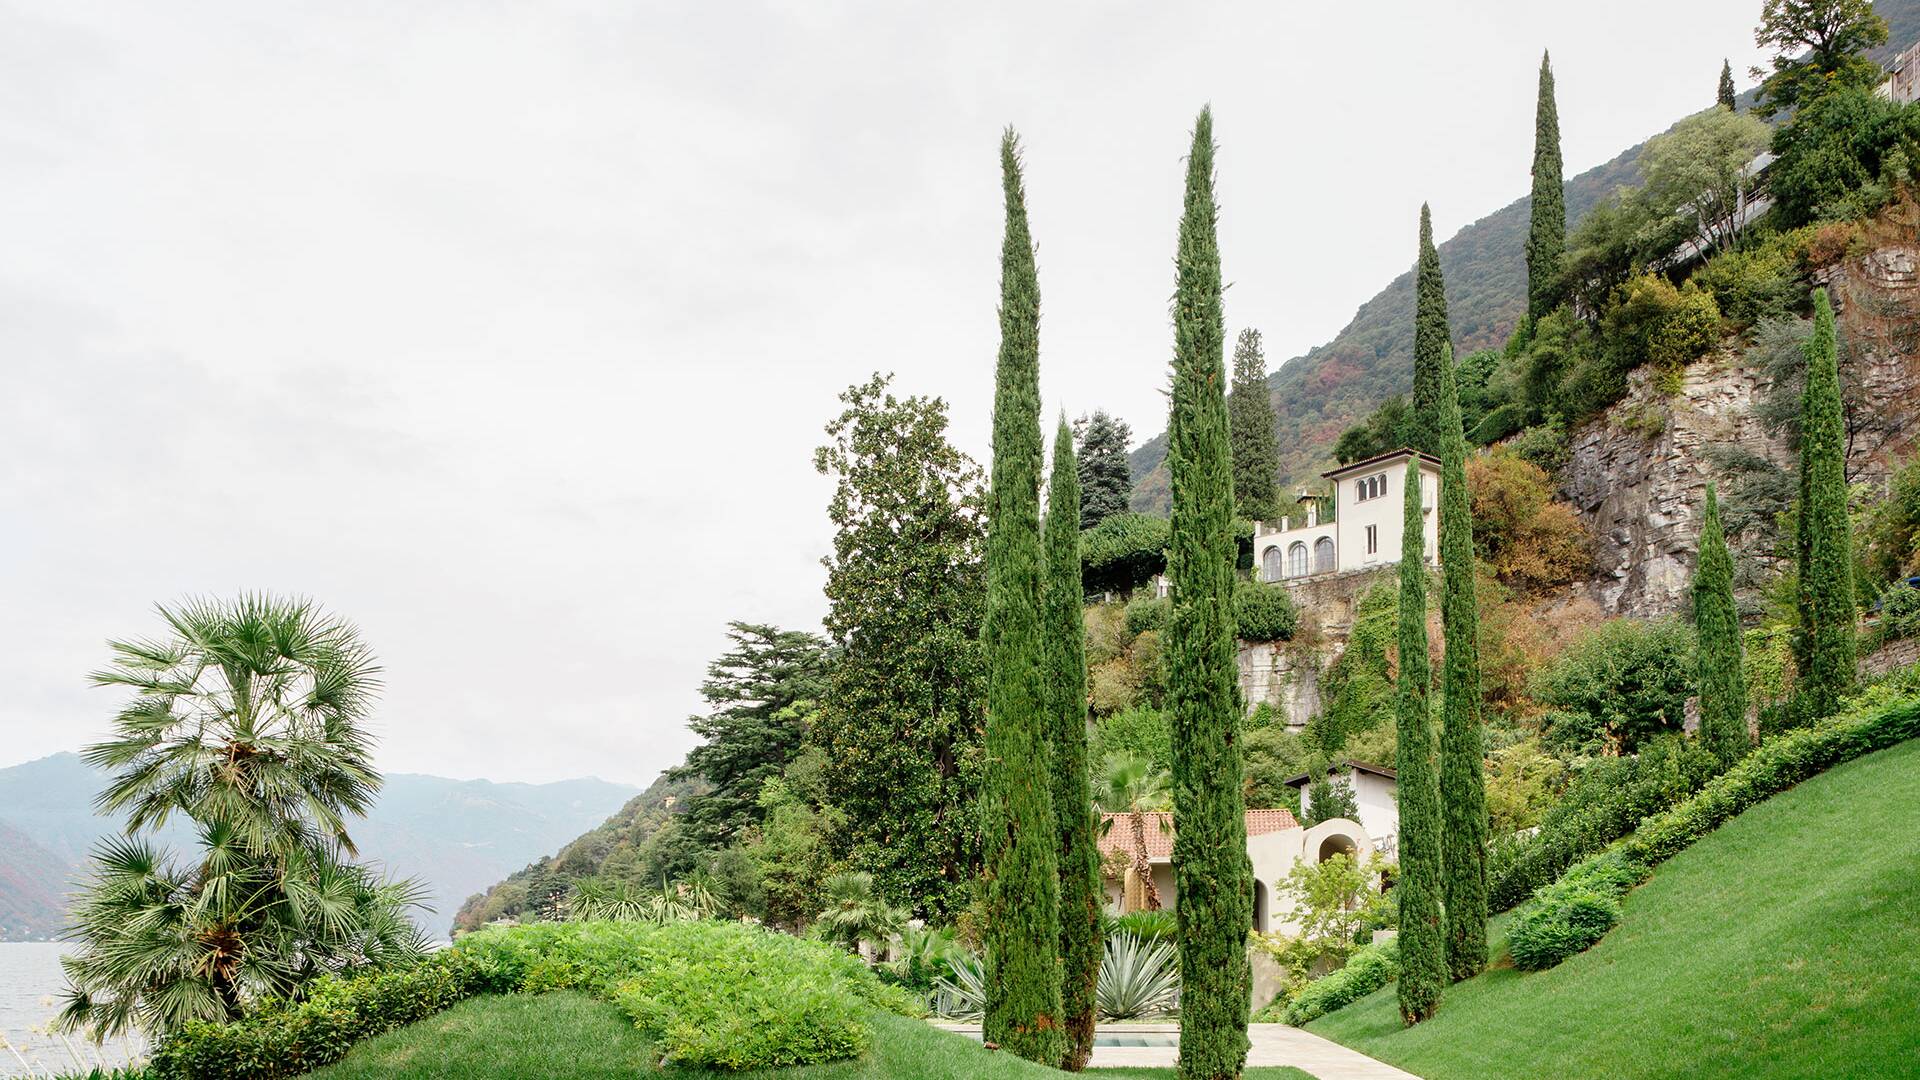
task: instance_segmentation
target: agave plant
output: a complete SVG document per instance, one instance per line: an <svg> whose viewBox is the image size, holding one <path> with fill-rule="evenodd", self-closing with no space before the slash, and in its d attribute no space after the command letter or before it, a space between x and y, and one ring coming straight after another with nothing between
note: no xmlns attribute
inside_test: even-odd
<svg viewBox="0 0 1920 1080"><path fill-rule="evenodd" d="M949 961L950 976L935 977L930 1004L934 1014L943 1018L963 1022L977 1022L984 1017L986 995L984 963L979 955L958 947Z"/></svg>
<svg viewBox="0 0 1920 1080"><path fill-rule="evenodd" d="M1178 1011L1179 973L1176 947L1169 941L1150 940L1122 931L1108 937L1096 987L1096 1003L1101 1018L1121 1020L1164 1015Z"/></svg>

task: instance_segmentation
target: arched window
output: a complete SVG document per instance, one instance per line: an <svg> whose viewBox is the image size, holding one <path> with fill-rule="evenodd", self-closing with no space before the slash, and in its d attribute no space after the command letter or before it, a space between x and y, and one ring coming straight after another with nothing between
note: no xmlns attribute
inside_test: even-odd
<svg viewBox="0 0 1920 1080"><path fill-rule="evenodd" d="M1329 573L1335 569L1335 546L1332 537L1321 537L1315 542L1313 556L1314 573Z"/></svg>
<svg viewBox="0 0 1920 1080"><path fill-rule="evenodd" d="M1288 560L1287 577L1303 577L1309 573L1309 562L1308 549L1305 543L1297 541L1290 546L1288 553Z"/></svg>
<svg viewBox="0 0 1920 1080"><path fill-rule="evenodd" d="M1271 582L1281 580L1284 574L1282 548L1276 544L1266 548L1262 556L1262 577L1264 581Z"/></svg>

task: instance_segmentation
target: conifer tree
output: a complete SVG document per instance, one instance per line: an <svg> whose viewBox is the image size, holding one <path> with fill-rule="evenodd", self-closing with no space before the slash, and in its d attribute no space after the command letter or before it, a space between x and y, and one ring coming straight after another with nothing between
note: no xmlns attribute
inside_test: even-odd
<svg viewBox="0 0 1920 1080"><path fill-rule="evenodd" d="M1127 448L1131 433L1127 423L1097 409L1090 417L1083 417L1077 425L1079 478L1081 491L1081 529L1090 529L1112 515L1128 512L1131 492L1131 479Z"/></svg>
<svg viewBox="0 0 1920 1080"><path fill-rule="evenodd" d="M985 782L981 810L987 891L984 1038L1019 1056L1052 1066L1062 1060L1065 1047L1059 965L1058 837L1051 796L1050 733L1042 608L1044 558L1038 504L1043 457L1039 419L1038 352L1039 292L1023 191L1017 138L1009 128L1000 145L1006 208L987 544L987 603L983 631L988 667Z"/></svg>
<svg viewBox="0 0 1920 1080"><path fill-rule="evenodd" d="M1489 903L1486 864L1488 821L1485 791L1482 708L1473 535L1465 466L1466 450L1450 346L1443 349L1440 419L1442 473L1439 497L1444 651L1442 682L1444 726L1441 739L1440 790L1442 808L1447 968L1455 981L1469 978L1483 970L1487 959L1486 923Z"/></svg>
<svg viewBox="0 0 1920 1080"><path fill-rule="evenodd" d="M1231 395L1228 402L1231 431L1231 449L1235 504L1240 516L1259 521L1272 521L1279 515L1278 479L1279 465L1275 414L1272 404L1260 332L1250 327L1241 331L1235 345Z"/></svg>
<svg viewBox="0 0 1920 1080"><path fill-rule="evenodd" d="M1717 104L1729 110L1736 110L1736 90L1730 66L1730 61L1723 60L1723 68L1719 81L1717 95Z"/></svg>
<svg viewBox="0 0 1920 1080"><path fill-rule="evenodd" d="M1067 1046L1061 1066L1071 1072L1083 1069L1091 1055L1096 1016L1096 985L1103 954L1101 915L1103 903L1087 755L1088 702L1079 544L1080 496L1072 433L1063 414L1055 439L1044 532L1047 559L1046 626L1048 697L1053 729L1053 801L1060 839L1059 855L1062 994Z"/></svg>
<svg viewBox="0 0 1920 1080"><path fill-rule="evenodd" d="M1168 439L1172 503L1168 560L1173 605L1169 623L1168 703L1171 716L1175 871L1182 988L1179 1075L1184 1080L1239 1078L1249 1046L1247 1034L1251 986L1245 941L1251 924L1252 872L1246 849L1233 597L1235 551L1232 476L1224 379L1222 290L1213 184L1213 141L1210 109L1202 109L1194 128L1180 228L1173 316L1176 334Z"/></svg>
<svg viewBox="0 0 1920 1080"><path fill-rule="evenodd" d="M1419 458L1409 459L1405 478L1398 642L1399 669L1396 720L1398 746L1396 756L1399 814L1398 872L1393 891L1398 898L1400 971L1397 981L1400 1010L1406 1024L1415 1024L1434 1015L1448 972L1442 912L1442 819L1434 768L1434 751L1428 700L1431 679L1426 622L1427 573L1425 563Z"/></svg>
<svg viewBox="0 0 1920 1080"><path fill-rule="evenodd" d="M1424 454L1440 455L1445 434L1440 425L1444 353L1449 349L1450 329L1443 277L1438 255L1433 243L1430 210L1424 203L1420 212L1418 252L1416 270L1416 306L1412 405L1408 428L1408 445Z"/></svg>
<svg viewBox="0 0 1920 1080"><path fill-rule="evenodd" d="M1798 671L1794 717L1804 725L1833 714L1856 678L1855 608L1845 469L1845 435L1833 310L1825 288L1815 291L1815 328L1807 347L1807 370L1803 394L1800 455L1800 504L1797 531L1799 623L1794 640Z"/></svg>
<svg viewBox="0 0 1920 1080"><path fill-rule="evenodd" d="M1700 717L1699 737L1725 766L1731 766L1751 748L1746 721L1747 697L1742 666L1742 639L1732 583L1732 560L1722 532L1714 485L1708 484L1692 591L1697 640L1697 681Z"/></svg>
<svg viewBox="0 0 1920 1080"><path fill-rule="evenodd" d="M1543 52L1536 110L1536 142L1533 161L1530 228L1525 250L1528 273L1528 318L1537 321L1558 306L1561 296L1560 281L1566 234L1562 153L1550 57Z"/></svg>

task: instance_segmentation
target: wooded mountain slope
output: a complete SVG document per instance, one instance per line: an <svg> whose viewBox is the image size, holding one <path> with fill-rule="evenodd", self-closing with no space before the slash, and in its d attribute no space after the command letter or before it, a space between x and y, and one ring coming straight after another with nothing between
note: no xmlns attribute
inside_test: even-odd
<svg viewBox="0 0 1920 1080"><path fill-rule="evenodd" d="M1332 463L1331 448L1338 436L1388 397L1408 392L1412 382L1413 246L1409 238L1406 270L1360 307L1351 321L1332 341L1284 363L1269 377L1276 415L1283 486L1307 482ZM1523 252L1530 212L1530 198L1523 197L1461 230L1438 247L1446 283L1456 355L1503 344L1524 309L1526 284ZM1639 183L1637 164L1644 142L1570 179L1565 187L1570 228L1603 196L1621 186ZM1164 432L1147 440L1130 454L1136 510L1166 513L1170 494L1165 466L1166 438ZM1882 64L1920 39L1920 0L1881 0L1874 7L1890 23L1889 43L1868 54ZM1527 160L1515 162L1514 186L1526 186Z"/></svg>

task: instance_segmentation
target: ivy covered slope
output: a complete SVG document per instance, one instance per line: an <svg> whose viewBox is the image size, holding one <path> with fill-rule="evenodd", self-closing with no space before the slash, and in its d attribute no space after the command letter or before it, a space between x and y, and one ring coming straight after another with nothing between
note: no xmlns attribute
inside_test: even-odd
<svg viewBox="0 0 1920 1080"><path fill-rule="evenodd" d="M1391 986L1312 1023L1309 1029L1428 1078L1535 1076L1630 1078L1664 1076L1768 1078L1911 1076L1920 1023L1913 1001L1920 984L1920 879L1911 823L1920 819L1920 740L1909 740L1820 774L1741 813L1658 867L1649 881L1626 897L1620 924L1593 947L1544 972L1522 973L1504 964L1452 987L1434 1020L1402 1030Z"/></svg>
<svg viewBox="0 0 1920 1080"><path fill-rule="evenodd" d="M1387 398L1411 389L1415 277L1412 265L1358 309L1351 321L1332 341L1280 365L1270 378L1278 428L1282 486L1308 479L1332 461L1331 447L1340 434ZM1467 226L1439 246L1456 356L1503 344L1528 304L1524 249L1529 229L1530 200L1524 197ZM1566 181L1565 204L1570 229L1600 199L1618 187L1639 184L1638 161L1644 142ZM1170 505L1164 432L1147 440L1131 454L1135 509L1164 513ZM1889 41L1866 55L1882 63L1920 39L1920 0L1880 0L1872 6L1889 23ZM1529 164L1522 156L1512 163L1515 189L1526 184ZM1561 116L1562 131L1579 122L1575 117Z"/></svg>

